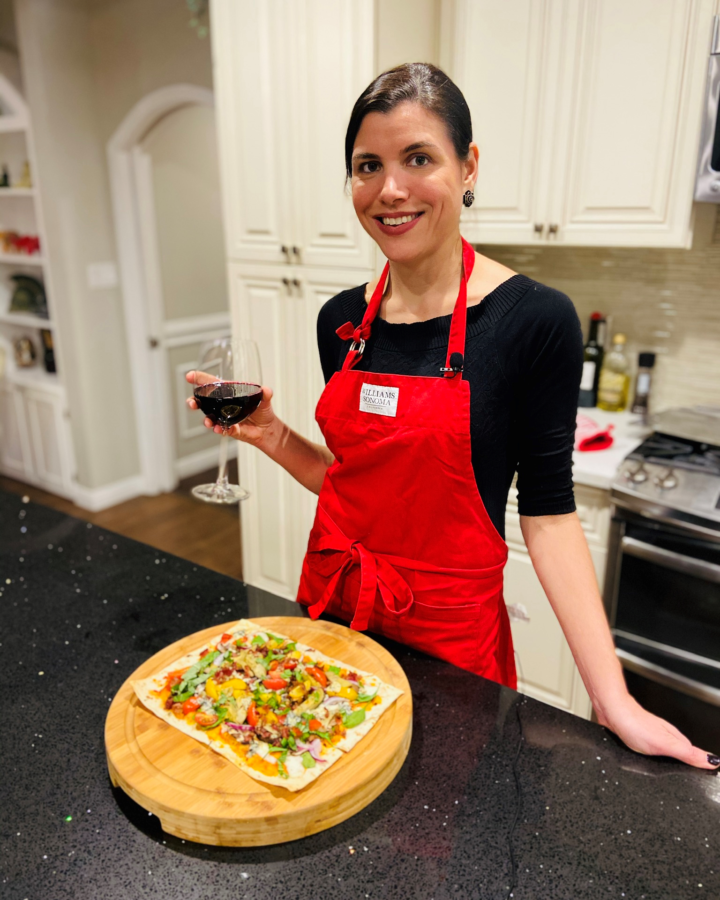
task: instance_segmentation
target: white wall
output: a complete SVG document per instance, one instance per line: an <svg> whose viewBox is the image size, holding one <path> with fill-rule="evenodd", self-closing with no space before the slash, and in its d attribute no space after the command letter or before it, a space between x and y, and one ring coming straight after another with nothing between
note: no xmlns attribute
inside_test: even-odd
<svg viewBox="0 0 720 900"><path fill-rule="evenodd" d="M89 290L85 271L88 263L117 259L106 160L106 142L133 106L150 91L169 84L181 82L212 86L212 71L209 41L200 39L188 25L190 14L181 0L16 0L16 15L25 94L33 116L40 183L45 211L48 251L53 273L54 301L62 323L63 376L69 390L72 427L78 465L78 482L92 489L135 475L139 468L122 301L119 289Z"/></svg>
<svg viewBox="0 0 720 900"><path fill-rule="evenodd" d="M218 161L214 109L206 106L186 106L169 113L147 134L140 147L151 159L155 215L165 317L170 319L226 312L228 307Z"/></svg>
<svg viewBox="0 0 720 900"><path fill-rule="evenodd" d="M438 64L439 48L440 0L376 0L376 69L379 74L397 65L412 62L428 62Z"/></svg>

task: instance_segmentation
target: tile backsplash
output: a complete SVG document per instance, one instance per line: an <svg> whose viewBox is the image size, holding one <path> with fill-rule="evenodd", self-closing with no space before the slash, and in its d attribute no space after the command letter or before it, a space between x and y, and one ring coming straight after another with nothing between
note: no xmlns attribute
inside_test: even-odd
<svg viewBox="0 0 720 900"><path fill-rule="evenodd" d="M607 315L612 333L624 332L628 339L628 352L635 372L638 351L649 350L657 354L653 385L651 410L656 411L670 407L701 404L720 405L720 218L718 214L711 238L702 249L678 250L622 248L595 248L552 246L478 246L479 251L515 270L566 293L575 304L586 338L590 314L597 309Z"/></svg>

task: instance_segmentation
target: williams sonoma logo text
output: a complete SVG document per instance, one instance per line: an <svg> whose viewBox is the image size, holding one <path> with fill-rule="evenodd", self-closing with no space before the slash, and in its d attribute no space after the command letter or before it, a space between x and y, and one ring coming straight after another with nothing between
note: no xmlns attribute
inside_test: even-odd
<svg viewBox="0 0 720 900"><path fill-rule="evenodd" d="M399 388L387 387L369 384L363 384L361 390L359 407L360 411L381 415L395 417L397 413L397 408L399 392Z"/></svg>

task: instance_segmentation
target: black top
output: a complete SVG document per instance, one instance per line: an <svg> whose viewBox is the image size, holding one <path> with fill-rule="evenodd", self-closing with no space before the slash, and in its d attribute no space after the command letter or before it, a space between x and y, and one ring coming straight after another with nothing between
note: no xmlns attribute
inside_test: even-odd
<svg viewBox="0 0 720 900"><path fill-rule="evenodd" d="M472 463L479 493L498 532L504 537L504 517L508 491L517 470L520 515L537 516L574 512L572 454L583 353L583 340L578 316L568 296L517 273L491 292L478 304L468 309L466 348L463 375L470 383ZM411 324L391 324L377 317L357 370L422 376L440 376L440 368L445 365L451 315ZM320 359L326 381L341 367L350 345L334 333L347 320L358 326L366 310L364 285L344 291L323 304L317 326Z"/></svg>

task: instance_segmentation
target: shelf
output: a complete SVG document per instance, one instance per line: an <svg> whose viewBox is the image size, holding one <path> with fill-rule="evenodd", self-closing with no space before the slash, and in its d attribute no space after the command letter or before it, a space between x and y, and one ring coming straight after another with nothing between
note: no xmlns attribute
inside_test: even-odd
<svg viewBox="0 0 720 900"><path fill-rule="evenodd" d="M0 197L34 197L36 193L35 188L11 187L0 187Z"/></svg>
<svg viewBox="0 0 720 900"><path fill-rule="evenodd" d="M27 119L23 116L11 115L0 115L0 133L17 132L26 132L28 129L28 124Z"/></svg>
<svg viewBox="0 0 720 900"><path fill-rule="evenodd" d="M0 253L0 263L15 265L21 265L44 266L47 260L42 256L38 254L12 254Z"/></svg>
<svg viewBox="0 0 720 900"><path fill-rule="evenodd" d="M63 385L58 377L57 373L52 374L45 371L40 360L34 367L23 369L18 369L11 365L7 367L4 379L7 384L20 387L40 389L50 389L56 392L63 391Z"/></svg>
<svg viewBox="0 0 720 900"><path fill-rule="evenodd" d="M27 327L41 329L52 328L55 323L50 319L27 313L16 313L9 312L5 313L0 313L0 323L8 324L20 327Z"/></svg>

